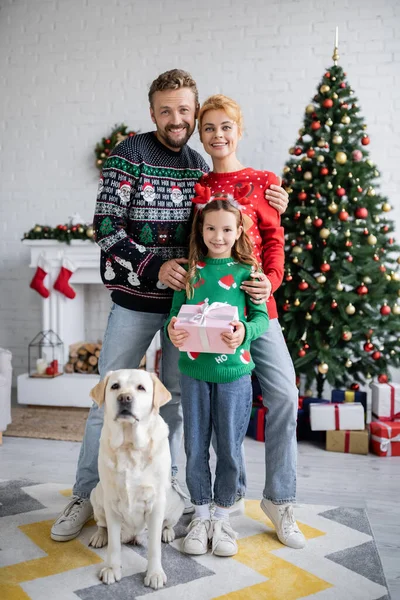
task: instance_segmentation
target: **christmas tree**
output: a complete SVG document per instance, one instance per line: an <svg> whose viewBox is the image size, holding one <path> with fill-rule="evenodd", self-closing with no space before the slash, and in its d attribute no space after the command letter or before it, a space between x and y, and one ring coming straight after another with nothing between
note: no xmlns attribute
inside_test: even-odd
<svg viewBox="0 0 400 600"><path fill-rule="evenodd" d="M142 243L148 243L153 241L153 236L152 231L150 226L147 222L142 229L140 233L139 238Z"/></svg>
<svg viewBox="0 0 400 600"><path fill-rule="evenodd" d="M389 366L399 366L400 334L400 306L397 301L400 294L399 247L394 242L394 225L388 216L391 207L387 199L378 190L379 171L370 158L367 149L370 142L357 100L338 61L337 43L333 57L334 65L325 72L312 102L306 106L303 126L295 146L289 150L291 156L284 169L284 185L290 196L289 207L282 220L285 231L285 245L286 261L284 283L276 294L284 333L297 375L304 375L307 389L316 381L318 396L322 395L325 380L335 387L343 387L353 382L353 390L376 375L381 383L388 381Z"/></svg>

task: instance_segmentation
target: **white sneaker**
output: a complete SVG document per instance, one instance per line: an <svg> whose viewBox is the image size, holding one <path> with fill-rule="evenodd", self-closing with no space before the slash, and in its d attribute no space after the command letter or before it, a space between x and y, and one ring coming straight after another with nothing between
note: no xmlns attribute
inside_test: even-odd
<svg viewBox="0 0 400 600"><path fill-rule="evenodd" d="M212 540L212 554L224 557L229 557L238 553L238 546L236 541L237 533L232 528L229 521L219 520L212 520L213 531Z"/></svg>
<svg viewBox="0 0 400 600"><path fill-rule="evenodd" d="M212 525L210 519L203 519L197 518L192 520L187 529L188 532L185 538L184 537L182 548L185 553L193 555L199 555L206 554L208 550L209 542L212 532Z"/></svg>
<svg viewBox="0 0 400 600"><path fill-rule="evenodd" d="M239 516L245 514L245 502L244 498L239 498L229 509L229 513L230 517Z"/></svg>
<svg viewBox="0 0 400 600"><path fill-rule="evenodd" d="M277 535L282 544L295 549L302 549L306 544L306 540L303 534L300 530L295 520L293 512L293 506L291 503L281 504L275 504L271 501L263 498L260 504L263 511L272 522L275 527Z"/></svg>
<svg viewBox="0 0 400 600"><path fill-rule="evenodd" d="M190 514L194 512L194 507L190 500L189 496L183 491L179 484L178 480L176 476L171 477L171 485L173 489L177 492L184 501L185 505L184 509L183 514Z"/></svg>
<svg viewBox="0 0 400 600"><path fill-rule="evenodd" d="M77 496L72 496L72 499L59 516L54 523L51 529L51 539L62 542L63 541L68 541L77 537L81 531L86 522L93 517L93 510L89 499L84 499Z"/></svg>

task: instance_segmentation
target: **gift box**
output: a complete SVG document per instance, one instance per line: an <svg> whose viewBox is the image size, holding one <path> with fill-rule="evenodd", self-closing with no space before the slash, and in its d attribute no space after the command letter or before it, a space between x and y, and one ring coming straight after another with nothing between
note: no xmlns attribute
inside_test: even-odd
<svg viewBox="0 0 400 600"><path fill-rule="evenodd" d="M345 390L332 390L331 397L332 403L351 403L358 402L362 404L364 408L365 416L365 422L368 423L371 421L371 406L368 406L368 400L366 392L359 391Z"/></svg>
<svg viewBox="0 0 400 600"><path fill-rule="evenodd" d="M400 456L400 421L383 421L379 420L371 422L370 427L371 439L370 437L371 451L380 456Z"/></svg>
<svg viewBox="0 0 400 600"><path fill-rule="evenodd" d="M343 430L363 430L365 427L365 418L363 406L359 403L348 403L338 404L329 403L327 404L310 404L310 416L311 430L316 431Z"/></svg>
<svg viewBox="0 0 400 600"><path fill-rule="evenodd" d="M373 418L382 421L400 421L400 383L386 383L382 384L373 382L370 386L372 391L372 414Z"/></svg>
<svg viewBox="0 0 400 600"><path fill-rule="evenodd" d="M315 442L324 443L325 432L317 431L312 431L310 425L310 418L309 413L304 409L298 409L297 420L296 436L298 441L306 440Z"/></svg>
<svg viewBox="0 0 400 600"><path fill-rule="evenodd" d="M231 321L239 321L238 308L225 303L217 302L210 304L206 301L200 305L190 305L186 304L181 307L174 326L175 330L183 329L189 333L189 335L185 342L178 350L193 352L234 354L236 349L229 348L221 339L221 334L225 332L233 332L233 328L230 324Z"/></svg>
<svg viewBox="0 0 400 600"><path fill-rule="evenodd" d="M251 413L251 415L246 435L258 441L265 441L265 416L268 410L264 407L259 408L257 407L253 407Z"/></svg>
<svg viewBox="0 0 400 600"><path fill-rule="evenodd" d="M369 442L369 437L368 432L365 428L363 431L337 430L333 431L331 430L326 432L326 451L349 453L356 454L368 454Z"/></svg>

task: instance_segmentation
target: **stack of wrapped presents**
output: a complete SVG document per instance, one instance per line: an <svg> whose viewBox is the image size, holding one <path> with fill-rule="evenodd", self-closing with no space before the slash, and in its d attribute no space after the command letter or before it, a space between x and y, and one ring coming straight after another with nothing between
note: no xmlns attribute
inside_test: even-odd
<svg viewBox="0 0 400 600"><path fill-rule="evenodd" d="M383 457L400 456L400 384L396 383L371 383L372 397L372 421L370 425L371 443L371 449L373 453Z"/></svg>

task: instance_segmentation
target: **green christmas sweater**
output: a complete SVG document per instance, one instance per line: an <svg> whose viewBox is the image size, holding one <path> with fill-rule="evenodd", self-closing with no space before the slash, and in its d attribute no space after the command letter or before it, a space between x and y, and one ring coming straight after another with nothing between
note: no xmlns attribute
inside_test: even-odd
<svg viewBox="0 0 400 600"><path fill-rule="evenodd" d="M132 310L159 313L169 313L173 291L158 280L158 273L162 264L170 259L187 256L187 240L189 229L194 185L203 174L210 169L199 154L186 145L177 152L169 149L159 141L154 132L129 137L116 146L104 165L100 179L93 225L96 241L101 249L101 272L103 283L111 292L112 299L116 304Z"/></svg>
<svg viewBox="0 0 400 600"><path fill-rule="evenodd" d="M187 304L198 305L203 303L207 298L210 304L214 302L224 302L238 307L239 320L245 325L245 337L242 345L236 349L235 354L220 354L180 351L179 368L182 373L195 379L206 381L212 383L226 383L231 382L246 374L250 374L255 367L250 352L250 344L267 330L269 325L268 316L265 305L257 305L253 303L248 295L239 288L242 282L249 279L252 267L236 262L231 258L214 259L206 257L197 265L199 277L194 283L194 295L191 299L187 298L185 289L174 293L171 311L165 326L165 331L168 336L168 325L173 316L177 316L182 305Z"/></svg>

